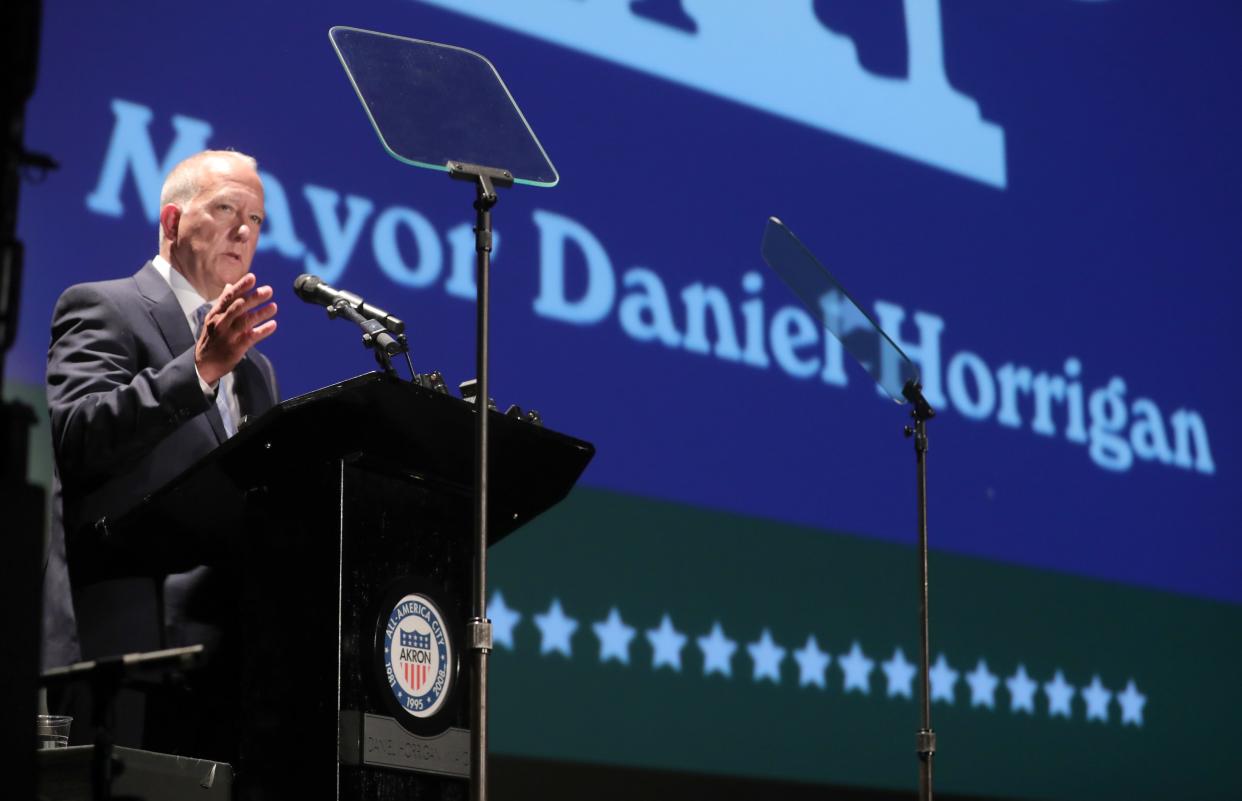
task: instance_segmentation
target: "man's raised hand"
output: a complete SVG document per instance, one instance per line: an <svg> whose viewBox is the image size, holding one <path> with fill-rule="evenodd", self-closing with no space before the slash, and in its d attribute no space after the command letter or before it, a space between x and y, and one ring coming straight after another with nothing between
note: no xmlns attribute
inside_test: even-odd
<svg viewBox="0 0 1242 801"><path fill-rule="evenodd" d="M203 380L213 386L224 375L231 372L249 349L273 333L278 325L274 319L278 305L269 302L273 294L272 286L255 287L257 280L253 273L248 273L234 283L227 284L206 315L195 346L195 360L198 371Z"/></svg>

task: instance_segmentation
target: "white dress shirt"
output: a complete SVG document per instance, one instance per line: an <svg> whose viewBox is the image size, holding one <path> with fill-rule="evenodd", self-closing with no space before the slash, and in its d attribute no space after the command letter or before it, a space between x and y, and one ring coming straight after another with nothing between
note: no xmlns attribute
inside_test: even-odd
<svg viewBox="0 0 1242 801"><path fill-rule="evenodd" d="M182 274L173 268L167 260L158 254L152 258L153 266L170 286L182 310L192 335L197 335L196 316L197 309L204 303L213 301L215 299L204 299ZM242 417L238 400L236 396L234 377L231 372L224 375L218 383L218 387L214 388L198 375L200 385L207 399L214 403L218 391L224 393L225 402L235 422L240 423Z"/></svg>

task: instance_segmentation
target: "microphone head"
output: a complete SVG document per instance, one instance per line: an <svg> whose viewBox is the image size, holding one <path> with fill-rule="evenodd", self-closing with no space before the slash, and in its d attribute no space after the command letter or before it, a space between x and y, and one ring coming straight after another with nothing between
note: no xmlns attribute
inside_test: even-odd
<svg viewBox="0 0 1242 801"><path fill-rule="evenodd" d="M323 280L318 277L307 273L298 276L295 280L293 286L294 291L302 300L311 300L315 290Z"/></svg>

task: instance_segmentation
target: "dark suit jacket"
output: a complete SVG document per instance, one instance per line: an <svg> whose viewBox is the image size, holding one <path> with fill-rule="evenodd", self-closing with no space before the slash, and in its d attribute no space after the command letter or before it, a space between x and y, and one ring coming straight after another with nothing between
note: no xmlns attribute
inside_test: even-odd
<svg viewBox="0 0 1242 801"><path fill-rule="evenodd" d="M166 580L138 575L119 557L99 548L93 525L101 518L118 516L222 443L226 435L216 406L203 395L194 366L194 338L172 289L149 262L130 278L72 286L61 296L54 312L47 370L47 388L56 470L53 489L55 509L45 572L45 666L181 643L177 634L190 598L210 583L209 571L201 568ZM253 348L233 372L243 416L259 415L279 399L271 363Z"/></svg>

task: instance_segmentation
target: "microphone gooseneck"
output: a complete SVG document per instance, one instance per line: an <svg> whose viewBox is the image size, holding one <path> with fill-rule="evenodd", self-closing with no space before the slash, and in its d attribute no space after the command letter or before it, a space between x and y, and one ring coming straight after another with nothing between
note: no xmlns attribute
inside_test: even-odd
<svg viewBox="0 0 1242 801"><path fill-rule="evenodd" d="M400 334L404 332L405 326L403 321L380 308L368 303L360 296L348 291L334 288L323 281L320 277L309 274L301 274L294 281L293 288L296 295L306 302L332 308L343 302L366 319L375 320L391 333Z"/></svg>

